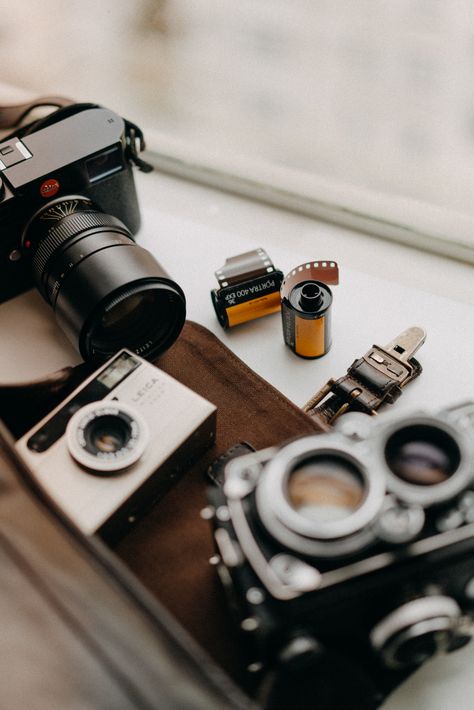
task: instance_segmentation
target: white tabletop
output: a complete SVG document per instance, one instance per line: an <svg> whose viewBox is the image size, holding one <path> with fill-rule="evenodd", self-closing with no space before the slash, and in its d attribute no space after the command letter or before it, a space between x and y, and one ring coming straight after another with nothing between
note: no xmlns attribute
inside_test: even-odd
<svg viewBox="0 0 474 710"><path fill-rule="evenodd" d="M243 360L300 406L330 377L343 375L353 359L364 354L374 342L382 346L407 327L420 324L428 331L427 341L418 354L424 369L422 376L410 385L395 406L399 412L421 407L435 409L474 396L474 348L472 298L467 267L391 244L260 205L161 175L139 177L144 220L138 242L152 251L187 293L188 317L208 327ZM216 286L214 271L224 264L225 258L260 246L267 249L276 266L285 272L308 260L336 259L340 266L340 285L334 288L333 321L333 347L326 357L312 361L299 359L283 344L279 314L270 316L225 332L220 328L211 305L209 291ZM55 324L53 315L34 290L0 306L0 379L5 382L31 379L68 364L78 363L79 359ZM416 706L418 710L444 710L448 707L472 708L474 648L474 643L463 650L425 665L385 705L392 710ZM374 275L383 270L392 280ZM457 301L445 297L454 294ZM415 288L421 283L425 291Z"/></svg>

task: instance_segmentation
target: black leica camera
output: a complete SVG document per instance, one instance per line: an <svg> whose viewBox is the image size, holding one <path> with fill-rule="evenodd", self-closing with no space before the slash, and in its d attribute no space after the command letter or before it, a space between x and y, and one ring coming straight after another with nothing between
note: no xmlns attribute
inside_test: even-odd
<svg viewBox="0 0 474 710"><path fill-rule="evenodd" d="M73 104L59 109L45 118L19 129L0 143L0 301L5 301L35 284L46 301L52 306L59 324L85 359L105 360L123 346L146 358L154 357L171 345L179 334L185 320L185 299L181 288L172 280L149 252L135 244L134 235L140 226L140 216L132 169L134 163L142 170L152 169L137 156L144 143L140 129L108 109L91 104Z"/></svg>
<svg viewBox="0 0 474 710"><path fill-rule="evenodd" d="M376 421L359 412L342 417L334 432L302 437L283 446L230 458L223 471L222 485L212 486L209 506L202 515L213 519L217 556L213 559L231 599L241 627L250 641L250 671L304 669L297 689L309 678L313 693L318 686L318 666L334 676L335 685L349 683L346 670L351 667L359 685L365 677L368 685L389 684L439 651L451 652L468 642L473 630L474 598L474 406L472 402L431 415L424 412ZM328 672L328 659L342 670Z"/></svg>

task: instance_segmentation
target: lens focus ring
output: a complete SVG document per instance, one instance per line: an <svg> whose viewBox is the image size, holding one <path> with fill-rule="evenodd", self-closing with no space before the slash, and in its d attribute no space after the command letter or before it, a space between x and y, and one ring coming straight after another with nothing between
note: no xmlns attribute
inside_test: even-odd
<svg viewBox="0 0 474 710"><path fill-rule="evenodd" d="M49 229L46 236L40 243L34 256L32 265L34 277L37 284L41 287L42 281L46 266L49 260L61 245L84 230L88 230L92 228L113 227L129 235L128 231L121 221L109 214L96 212L73 213L63 219L60 224Z"/></svg>
<svg viewBox="0 0 474 710"><path fill-rule="evenodd" d="M31 258L35 281L42 296L52 307L60 326L84 358L105 361L123 346L145 357L156 357L173 343L183 327L186 313L185 296L178 284L171 280L151 253L136 244L130 231L124 223L116 217L105 213L88 198L77 194L51 201L35 214L25 228L22 238L22 245Z"/></svg>

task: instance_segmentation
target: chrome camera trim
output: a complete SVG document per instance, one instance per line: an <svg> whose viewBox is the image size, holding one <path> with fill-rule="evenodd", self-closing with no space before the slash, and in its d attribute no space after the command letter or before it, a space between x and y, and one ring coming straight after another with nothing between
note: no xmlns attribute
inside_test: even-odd
<svg viewBox="0 0 474 710"><path fill-rule="evenodd" d="M398 418L383 427L375 434L373 454L376 466L386 478L388 491L392 493L404 502L427 507L450 500L468 487L474 480L474 456L473 447L469 442L467 435L455 428L451 421L438 417L421 413L408 417ZM453 439L459 449L460 457L459 466L449 478L441 483L424 486L413 484L402 480L392 472L386 460L385 453L387 443L391 436L404 429L418 425L431 427L442 431Z"/></svg>
<svg viewBox="0 0 474 710"><path fill-rule="evenodd" d="M329 435L317 435L305 437L289 444L281 449L266 465L256 489L256 502L258 514L271 535L290 548L306 554L323 557L348 554L368 545L376 537L370 525L377 517L383 506L386 491L384 478L365 462L363 446L359 450L359 456L355 456L353 452L354 446L344 438L333 433ZM342 520L318 523L302 516L291 506L285 494L288 479L291 472L298 463L313 455L336 457L347 461L357 469L364 483L365 495L363 502L357 509Z"/></svg>

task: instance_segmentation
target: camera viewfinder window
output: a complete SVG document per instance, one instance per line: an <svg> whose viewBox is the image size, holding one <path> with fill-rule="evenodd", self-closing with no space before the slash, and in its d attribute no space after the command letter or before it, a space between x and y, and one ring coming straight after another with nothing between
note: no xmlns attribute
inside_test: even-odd
<svg viewBox="0 0 474 710"><path fill-rule="evenodd" d="M110 391L121 382L140 365L140 361L128 353L123 352L105 369L97 379L103 385Z"/></svg>
<svg viewBox="0 0 474 710"><path fill-rule="evenodd" d="M121 156L121 151L118 146L101 153L86 161L86 166L90 182L95 182L119 171L123 168Z"/></svg>

